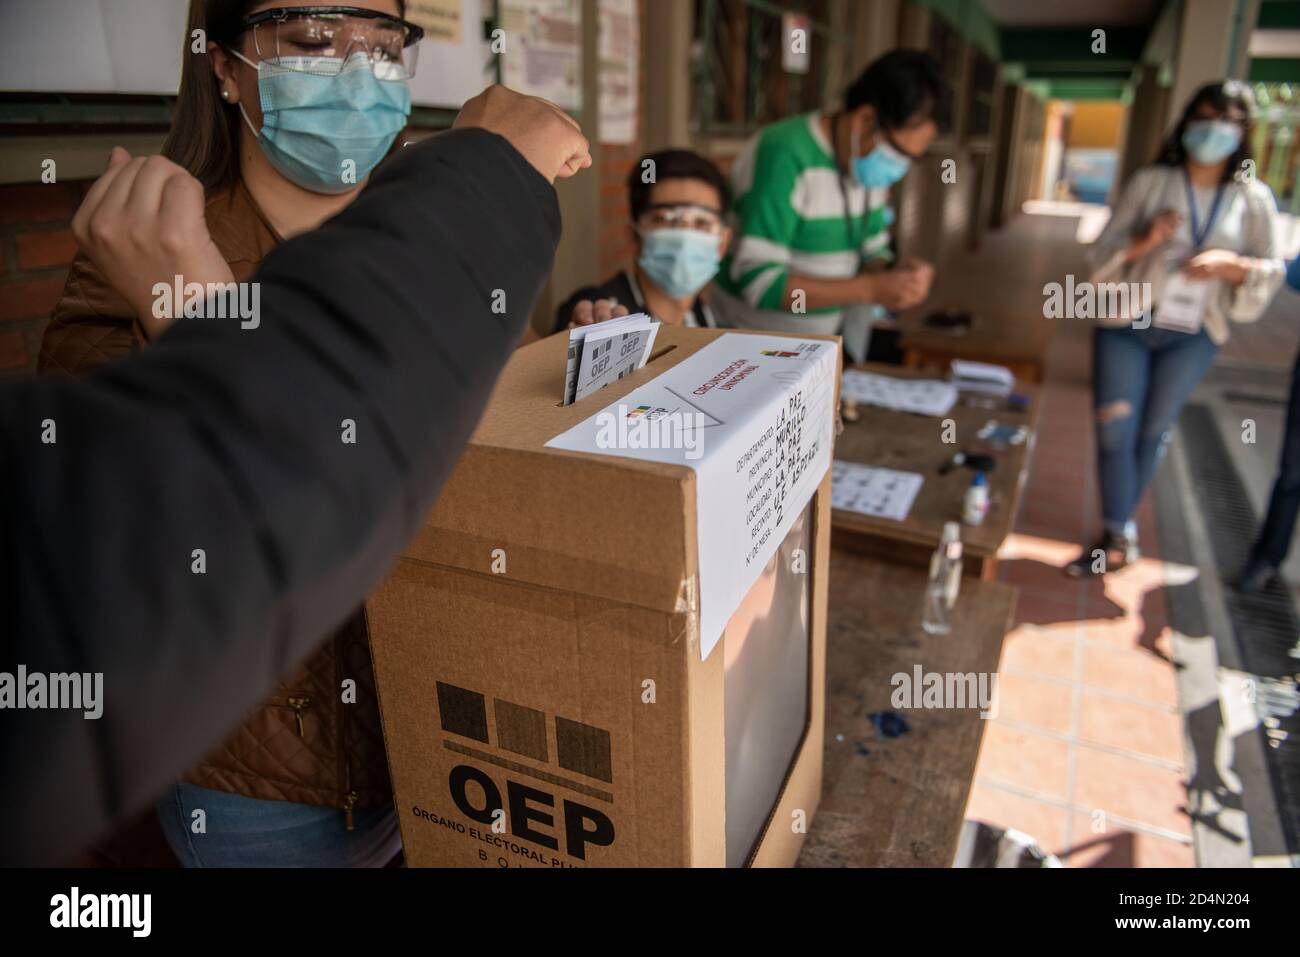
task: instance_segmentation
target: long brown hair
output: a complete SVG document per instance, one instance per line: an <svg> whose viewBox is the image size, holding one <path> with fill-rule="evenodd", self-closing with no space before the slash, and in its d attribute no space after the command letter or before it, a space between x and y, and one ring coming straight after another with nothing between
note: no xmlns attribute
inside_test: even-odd
<svg viewBox="0 0 1300 957"><path fill-rule="evenodd" d="M259 1L255 0L191 0L184 45L180 86L169 133L162 148L163 155L185 168L210 191L228 186L237 178L239 166L238 148L241 118L238 108L229 108L219 95L219 83L211 64L205 42L195 43L196 31L204 31L198 35L225 48L232 46L239 40L239 23Z"/></svg>
<svg viewBox="0 0 1300 957"><path fill-rule="evenodd" d="M234 183L239 173L240 110L221 99L218 80L212 68L206 46L209 41L228 49L238 44L242 33L241 22L260 0L191 0L182 58L181 79L170 130L162 148L162 154L194 175L208 191L218 190ZM195 44L195 31L200 31L205 42ZM406 0L397 0L399 12L405 12Z"/></svg>

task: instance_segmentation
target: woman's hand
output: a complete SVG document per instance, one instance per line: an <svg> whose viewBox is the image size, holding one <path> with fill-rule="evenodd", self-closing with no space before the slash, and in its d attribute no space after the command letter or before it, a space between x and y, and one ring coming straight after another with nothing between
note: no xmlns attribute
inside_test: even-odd
<svg viewBox="0 0 1300 957"><path fill-rule="evenodd" d="M125 149L114 147L107 170L91 187L72 221L71 228L81 248L106 279L133 308L150 340L162 333L173 321L171 296L155 297L154 284L164 283L171 289L179 275L181 283L234 283L233 272L210 237L204 215L205 201L203 186L183 168L160 156L132 158Z"/></svg>
<svg viewBox="0 0 1300 957"><path fill-rule="evenodd" d="M609 299L593 301L585 300L576 303L573 311L569 328L573 328L606 321L628 315L629 309Z"/></svg>
<svg viewBox="0 0 1300 957"><path fill-rule="evenodd" d="M1130 262L1144 257L1170 240L1182 222L1182 215L1171 209L1165 209L1155 216L1143 235L1132 240L1126 254L1126 260Z"/></svg>
<svg viewBox="0 0 1300 957"><path fill-rule="evenodd" d="M1248 265L1242 257L1228 250L1212 249L1200 253L1188 261L1183 267L1183 271L1190 279L1218 279L1234 287L1244 283L1249 273Z"/></svg>

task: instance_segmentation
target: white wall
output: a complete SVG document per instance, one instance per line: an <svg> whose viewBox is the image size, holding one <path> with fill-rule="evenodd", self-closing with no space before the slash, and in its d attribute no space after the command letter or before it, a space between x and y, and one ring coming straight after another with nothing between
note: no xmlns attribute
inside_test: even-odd
<svg viewBox="0 0 1300 957"><path fill-rule="evenodd" d="M8 92L106 93L167 95L177 93L188 5L187 0L0 0L0 90ZM416 75L411 83L413 100L417 106L458 107L490 82L484 67L491 61L487 45L483 42L480 0L462 0L462 43L455 45L427 40L421 45Z"/></svg>

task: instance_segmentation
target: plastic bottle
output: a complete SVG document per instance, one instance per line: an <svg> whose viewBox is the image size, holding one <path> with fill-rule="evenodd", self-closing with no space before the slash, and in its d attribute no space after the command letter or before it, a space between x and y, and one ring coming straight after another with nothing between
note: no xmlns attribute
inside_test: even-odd
<svg viewBox="0 0 1300 957"><path fill-rule="evenodd" d="M950 613L957 599L961 581L963 547L960 538L960 525L955 522L946 522L944 528L942 539L931 560L922 623L923 629L930 634L947 634L950 630Z"/></svg>
<svg viewBox="0 0 1300 957"><path fill-rule="evenodd" d="M975 526L981 525L989 509L989 492L985 472L977 472L965 495L963 510L963 522L968 525Z"/></svg>

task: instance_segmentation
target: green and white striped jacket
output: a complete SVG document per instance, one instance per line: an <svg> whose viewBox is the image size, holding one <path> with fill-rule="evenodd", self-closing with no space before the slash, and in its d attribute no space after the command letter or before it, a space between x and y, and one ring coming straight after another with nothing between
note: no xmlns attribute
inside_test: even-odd
<svg viewBox="0 0 1300 957"><path fill-rule="evenodd" d="M830 279L847 279L857 274L863 262L891 257L889 227L893 219L886 189L869 190L840 175L830 142L818 122L821 114L813 113L778 122L757 133L746 145L733 166L732 181L739 221L736 242L722 266L716 282L724 291L746 303L752 312L748 325L771 330L826 334L840 334L845 314L841 308L813 310L798 316L783 307L790 273Z"/></svg>

